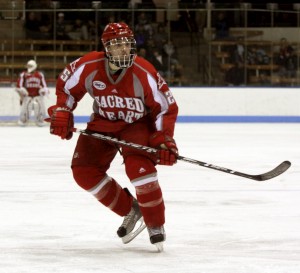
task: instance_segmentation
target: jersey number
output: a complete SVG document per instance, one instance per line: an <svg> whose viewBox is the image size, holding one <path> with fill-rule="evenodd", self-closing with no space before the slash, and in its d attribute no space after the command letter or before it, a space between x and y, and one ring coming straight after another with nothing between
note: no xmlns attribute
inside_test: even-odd
<svg viewBox="0 0 300 273"><path fill-rule="evenodd" d="M66 67L61 74L60 77L62 81L66 82L70 76L71 74L71 73Z"/></svg>
<svg viewBox="0 0 300 273"><path fill-rule="evenodd" d="M168 91L166 92L165 93L166 97L169 104L171 104L175 103L175 100L171 92L172 91Z"/></svg>

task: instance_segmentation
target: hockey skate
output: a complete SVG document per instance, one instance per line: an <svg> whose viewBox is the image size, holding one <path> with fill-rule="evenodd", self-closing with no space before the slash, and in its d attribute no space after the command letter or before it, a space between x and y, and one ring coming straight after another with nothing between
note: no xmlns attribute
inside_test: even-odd
<svg viewBox="0 0 300 273"><path fill-rule="evenodd" d="M117 232L118 236L122 238L122 243L126 244L130 242L137 236L146 228L138 203L136 199L135 200L134 198L132 207L129 213L125 216L122 224L119 228Z"/></svg>
<svg viewBox="0 0 300 273"><path fill-rule="evenodd" d="M147 227L150 239L151 244L154 244L156 247L159 253L163 251L163 242L166 240L166 236L165 231L163 226L159 227Z"/></svg>

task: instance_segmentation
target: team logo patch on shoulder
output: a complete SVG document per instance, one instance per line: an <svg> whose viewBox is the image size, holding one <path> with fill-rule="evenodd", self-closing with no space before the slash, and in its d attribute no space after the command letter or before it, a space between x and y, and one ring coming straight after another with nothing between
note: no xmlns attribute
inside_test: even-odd
<svg viewBox="0 0 300 273"><path fill-rule="evenodd" d="M166 82L163 78L159 73L157 73L158 83L157 83L160 90L161 88L165 83L166 85Z"/></svg>
<svg viewBox="0 0 300 273"><path fill-rule="evenodd" d="M93 81L93 85L96 89L100 90L104 90L106 88L106 84L100 81Z"/></svg>

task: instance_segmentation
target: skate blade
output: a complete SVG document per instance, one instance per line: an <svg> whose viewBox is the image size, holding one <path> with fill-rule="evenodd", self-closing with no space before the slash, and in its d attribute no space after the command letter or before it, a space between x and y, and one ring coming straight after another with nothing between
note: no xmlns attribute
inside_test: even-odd
<svg viewBox="0 0 300 273"><path fill-rule="evenodd" d="M163 252L164 251L163 242L159 242L154 244L156 247L158 252Z"/></svg>
<svg viewBox="0 0 300 273"><path fill-rule="evenodd" d="M134 230L129 233L123 237L122 236L122 241L125 245L126 244L130 242L142 232L146 227L146 225L144 223L143 217L141 217L138 221L137 223L141 224Z"/></svg>

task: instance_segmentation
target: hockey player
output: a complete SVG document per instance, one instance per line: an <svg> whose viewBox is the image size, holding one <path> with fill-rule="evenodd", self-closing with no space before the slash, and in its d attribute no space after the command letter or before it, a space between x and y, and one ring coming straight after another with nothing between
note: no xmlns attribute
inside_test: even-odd
<svg viewBox="0 0 300 273"><path fill-rule="evenodd" d="M18 124L24 127L28 122L32 111L34 111L34 116L35 122L37 126L43 126L44 122L45 114L44 96L49 94L49 91L43 73L36 70L37 68L37 63L33 60L29 60L26 66L27 70L22 72L19 77L17 83L16 90L20 96L21 105L21 109Z"/></svg>
<svg viewBox="0 0 300 273"><path fill-rule="evenodd" d="M159 153L155 156L126 147L118 147L107 142L83 135L79 136L72 160L72 170L74 178L78 185L93 195L97 200L117 214L125 218L117 233L124 243L128 243L146 226L148 230L151 243L156 245L162 251L162 243L165 239L165 207L161 189L158 180L155 164L170 165L176 163L178 153L176 144L173 138L175 122L177 117L178 109L176 102L165 81L148 61L136 55L136 43L132 30L124 23L110 23L105 27L101 39L106 52L91 52L69 64L58 77L56 89L57 103L48 109L50 125L50 133L67 140L71 138L74 124L72 111L76 108L77 104L87 92L94 99L91 119L87 124L87 130L104 134L131 142L159 148ZM136 199L131 195L127 189L123 189L114 178L110 177L107 172L118 150L124 159L125 169L127 175L136 190ZM137 230L137 221L145 221Z"/></svg>

